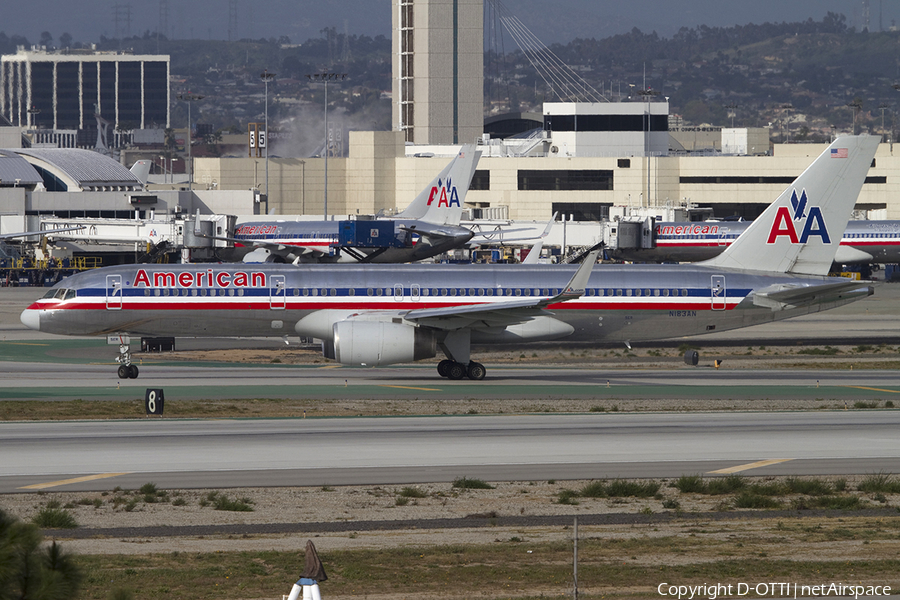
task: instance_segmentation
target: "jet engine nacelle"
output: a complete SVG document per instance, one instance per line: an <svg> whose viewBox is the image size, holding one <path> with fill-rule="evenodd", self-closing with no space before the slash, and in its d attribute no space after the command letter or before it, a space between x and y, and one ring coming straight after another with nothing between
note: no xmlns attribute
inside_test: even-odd
<svg viewBox="0 0 900 600"><path fill-rule="evenodd" d="M326 341L325 355L345 365L380 366L420 360L436 356L437 350L436 339L433 332L401 323L378 321L366 321L346 320L335 323L333 327L333 344L330 348Z"/></svg>

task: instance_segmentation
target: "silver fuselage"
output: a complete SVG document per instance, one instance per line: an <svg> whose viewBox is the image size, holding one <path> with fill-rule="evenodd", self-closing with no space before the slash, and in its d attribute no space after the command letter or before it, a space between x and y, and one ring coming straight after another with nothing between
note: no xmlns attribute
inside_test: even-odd
<svg viewBox="0 0 900 600"><path fill-rule="evenodd" d="M607 253L612 259L647 262L695 262L709 259L719 254L752 224L748 221L731 222L723 221L702 222L656 222L656 247L643 249L629 248L608 248ZM841 239L834 262L841 264L900 263L900 221L892 220L849 221Z"/></svg>
<svg viewBox="0 0 900 600"><path fill-rule="evenodd" d="M110 267L74 275L55 286L57 297L38 300L22 314L22 323L45 332L67 335L129 334L147 336L294 336L297 321L319 310L401 316L411 310L496 302L533 296L552 297L567 285L577 267L566 265L288 265L216 265L141 265ZM662 339L734 329L833 308L871 294L864 282L852 291L826 295L804 306L774 308L753 302L752 291L782 285L806 287L835 282L834 278L729 271L696 265L596 265L582 298L549 305L547 310L558 320L570 324L575 330L564 338L573 341L634 341ZM491 336L480 335L474 325L472 342L492 342Z"/></svg>
<svg viewBox="0 0 900 600"><path fill-rule="evenodd" d="M286 263L299 256L301 261L313 263L352 262L365 262L381 264L413 262L430 258L462 246L474 236L473 232L465 227L450 225L440 225L412 219L380 219L378 223L391 222L394 230L392 245L378 248L361 246L342 247L340 241L340 221L312 221L248 222L240 224L234 235L235 244L233 248L219 250L217 255L227 260L239 261L257 245L280 246L285 250ZM314 254L304 254L304 250L315 250Z"/></svg>

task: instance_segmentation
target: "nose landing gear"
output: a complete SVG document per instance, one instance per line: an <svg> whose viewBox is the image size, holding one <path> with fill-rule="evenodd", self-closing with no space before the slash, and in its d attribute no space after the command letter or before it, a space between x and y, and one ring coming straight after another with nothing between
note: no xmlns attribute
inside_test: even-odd
<svg viewBox="0 0 900 600"><path fill-rule="evenodd" d="M139 370L137 366L132 363L132 359L130 351L130 346L123 342L119 347L119 356L116 357L116 362L121 364L119 365L117 373L119 378L124 379L137 379L139 374Z"/></svg>

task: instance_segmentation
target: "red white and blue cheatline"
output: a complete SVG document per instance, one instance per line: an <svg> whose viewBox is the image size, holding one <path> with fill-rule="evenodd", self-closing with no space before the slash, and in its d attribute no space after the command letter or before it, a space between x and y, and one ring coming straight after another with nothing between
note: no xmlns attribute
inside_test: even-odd
<svg viewBox="0 0 900 600"><path fill-rule="evenodd" d="M848 148L833 148L830 152L831 158L848 158Z"/></svg>

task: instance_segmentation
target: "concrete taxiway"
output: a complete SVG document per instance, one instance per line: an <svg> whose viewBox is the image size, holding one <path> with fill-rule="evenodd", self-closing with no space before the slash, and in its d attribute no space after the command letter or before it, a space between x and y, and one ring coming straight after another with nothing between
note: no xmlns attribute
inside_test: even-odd
<svg viewBox="0 0 900 600"><path fill-rule="evenodd" d="M165 420L83 422L0 423L0 493L42 489L91 490L138 486L150 480L166 488L200 487L391 484L444 481L464 476L496 480L581 479L612 477L677 477L683 474L825 475L896 471L900 461L900 411L834 412L780 413L604 414L325 419Z"/></svg>

